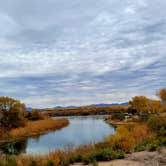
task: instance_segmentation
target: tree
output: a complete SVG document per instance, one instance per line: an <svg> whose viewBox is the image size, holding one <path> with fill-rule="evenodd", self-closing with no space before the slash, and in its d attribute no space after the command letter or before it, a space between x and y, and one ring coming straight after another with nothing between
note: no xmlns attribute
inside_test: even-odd
<svg viewBox="0 0 166 166"><path fill-rule="evenodd" d="M25 124L25 117L24 119L25 111L25 105L18 100L12 99L14 98L4 97L0 97L0 127L1 129L5 129L8 130L12 128L16 128L22 126L26 125Z"/></svg>
<svg viewBox="0 0 166 166"><path fill-rule="evenodd" d="M159 113L164 112L164 108L160 101L156 100L150 100L150 109L151 113Z"/></svg>
<svg viewBox="0 0 166 166"><path fill-rule="evenodd" d="M133 98L132 97L132 101L130 101L131 107L131 109L135 110L140 113L148 113L150 110L150 100L144 96L137 96Z"/></svg>
<svg viewBox="0 0 166 166"><path fill-rule="evenodd" d="M40 111L36 110L31 110L31 111L27 113L26 118L29 120L33 120L31 121L36 120L40 120L44 119L44 117Z"/></svg>
<svg viewBox="0 0 166 166"><path fill-rule="evenodd" d="M157 94L157 96L161 99L162 103L166 104L166 88L163 88L162 90L161 88Z"/></svg>
<svg viewBox="0 0 166 166"><path fill-rule="evenodd" d="M166 118L165 117L153 116L155 115L151 116L150 116L147 122L147 125L152 132L155 132L160 135L166 136Z"/></svg>

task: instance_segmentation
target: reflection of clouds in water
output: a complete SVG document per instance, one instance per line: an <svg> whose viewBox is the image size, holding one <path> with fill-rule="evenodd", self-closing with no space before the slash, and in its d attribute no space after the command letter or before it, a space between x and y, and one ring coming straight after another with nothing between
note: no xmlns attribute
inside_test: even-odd
<svg viewBox="0 0 166 166"><path fill-rule="evenodd" d="M96 119L85 117L86 118L79 117L81 118L76 117L78 118L72 118L71 117L69 126L66 127L58 131L41 136L39 140L37 141L36 141L32 139L29 140L27 149L27 153L35 153L35 154L39 152L42 153L46 153L51 150L60 149L64 148L68 146L75 146L87 143L100 141L106 136L112 133L114 133L114 128L108 125L101 119Z"/></svg>

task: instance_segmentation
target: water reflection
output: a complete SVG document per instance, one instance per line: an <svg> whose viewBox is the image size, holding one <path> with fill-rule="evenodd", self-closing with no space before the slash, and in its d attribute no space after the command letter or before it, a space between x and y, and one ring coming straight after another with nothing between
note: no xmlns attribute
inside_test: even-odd
<svg viewBox="0 0 166 166"><path fill-rule="evenodd" d="M95 142L102 141L104 137L114 133L114 127L109 125L104 122L104 117L102 116L70 116L72 117L68 117L70 122L70 124L66 127L58 131L49 133L46 135L41 136L38 141L37 141L33 139L29 139L28 142L27 153L30 154L44 154L57 149L65 149L69 146L74 146L72 147L78 146L82 144L92 143Z"/></svg>
<svg viewBox="0 0 166 166"><path fill-rule="evenodd" d="M110 126L103 121L104 116L86 116L88 117L82 116L78 116L76 117L67 117L69 118L70 124L66 127L60 130L51 132L44 135L38 136L9 144L7 144L1 148L2 152L6 153L7 154L15 154L17 155L21 153L36 154L45 154L51 151L60 149L64 149L69 147L74 147L83 144L95 142L102 141L104 137L114 133L114 127Z"/></svg>
<svg viewBox="0 0 166 166"><path fill-rule="evenodd" d="M0 148L0 149L4 154L13 155L18 155L22 153L25 153L26 151L28 140L29 139L23 139L25 140L20 140L15 142L6 144Z"/></svg>

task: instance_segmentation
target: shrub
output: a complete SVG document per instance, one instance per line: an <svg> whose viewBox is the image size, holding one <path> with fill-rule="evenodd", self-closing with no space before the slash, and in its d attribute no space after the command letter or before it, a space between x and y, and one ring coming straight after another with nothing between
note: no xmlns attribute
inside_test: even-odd
<svg viewBox="0 0 166 166"><path fill-rule="evenodd" d="M97 149L96 151L96 149L91 152L84 155L83 154L82 161L85 165L86 164L92 163L98 161L109 161L113 159L122 158L124 158L124 153L121 151L115 151L111 148L106 148L102 149Z"/></svg>
<svg viewBox="0 0 166 166"><path fill-rule="evenodd" d="M147 126L143 124L136 124L138 125L134 125L131 130L131 133L133 137L135 140L135 142L136 144L141 142L142 141L146 138L147 138L147 137L149 133Z"/></svg>
<svg viewBox="0 0 166 166"><path fill-rule="evenodd" d="M109 136L108 140L109 140L110 143L113 148L113 149L117 150L115 149L120 149L125 151L129 151L134 148L135 144L135 140L131 133L130 132L127 128L128 127L121 126L117 128L117 133L114 135Z"/></svg>
<svg viewBox="0 0 166 166"><path fill-rule="evenodd" d="M166 119L164 117L154 116L154 115L150 117L147 122L147 125L152 132L155 132L159 135L166 136Z"/></svg>
<svg viewBox="0 0 166 166"><path fill-rule="evenodd" d="M54 162L50 160L48 161L47 162L44 166L56 166Z"/></svg>
<svg viewBox="0 0 166 166"><path fill-rule="evenodd" d="M11 156L7 156L2 160L0 162L0 166L17 166L18 165L15 157Z"/></svg>
<svg viewBox="0 0 166 166"><path fill-rule="evenodd" d="M23 140L21 140L14 142L6 144L1 147L1 151L5 154L12 155L12 154L17 155L21 153L24 153L26 150L27 143L27 139Z"/></svg>
<svg viewBox="0 0 166 166"><path fill-rule="evenodd" d="M95 159L92 163L93 166L98 166L98 164L96 160Z"/></svg>
<svg viewBox="0 0 166 166"><path fill-rule="evenodd" d="M106 149L101 149L97 151L93 154L94 158L98 161L108 161L112 159L116 158L116 152L109 148L104 148Z"/></svg>
<svg viewBox="0 0 166 166"><path fill-rule="evenodd" d="M13 128L22 127L20 126L25 126L25 117L24 119L25 113L25 105L21 103L19 103L21 102L12 98L6 97L0 97L0 128L5 130L9 130Z"/></svg>
<svg viewBox="0 0 166 166"><path fill-rule="evenodd" d="M29 166L39 166L38 162L36 160L32 160Z"/></svg>
<svg viewBox="0 0 166 166"><path fill-rule="evenodd" d="M162 142L163 144L164 142L163 143L161 138L161 140L157 137L154 135L150 135L152 136L148 137L143 141L136 145L135 149L136 151L140 151L144 150L153 151L157 150L160 146L163 146Z"/></svg>
<svg viewBox="0 0 166 166"><path fill-rule="evenodd" d="M92 162L93 162L94 159L92 158L94 157L93 154L85 154L82 158L82 162L86 165Z"/></svg>
<svg viewBox="0 0 166 166"><path fill-rule="evenodd" d="M35 120L43 120L44 118L45 117L41 114L42 113L37 110L33 110L29 112L28 112L26 116L27 119L30 120L34 121Z"/></svg>
<svg viewBox="0 0 166 166"><path fill-rule="evenodd" d="M111 119L116 120L124 120L125 119L125 115L122 113L116 113L112 115L111 118Z"/></svg>
<svg viewBox="0 0 166 166"><path fill-rule="evenodd" d="M161 146L166 146L166 137L163 137L159 139Z"/></svg>

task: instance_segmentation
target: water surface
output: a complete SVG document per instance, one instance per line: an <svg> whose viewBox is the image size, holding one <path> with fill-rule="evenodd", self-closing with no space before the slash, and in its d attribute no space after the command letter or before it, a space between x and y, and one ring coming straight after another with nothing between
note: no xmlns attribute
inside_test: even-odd
<svg viewBox="0 0 166 166"><path fill-rule="evenodd" d="M60 149L64 149L70 146L74 146L74 147L79 145L84 144L95 142L102 141L104 137L114 133L115 132L113 127L105 123L103 119L105 117L101 116L70 116L71 117L66 117L69 119L70 123L67 127L63 128L60 130L51 132L44 135L40 136L37 138L30 138L21 142L21 146L19 145L14 145L19 148L23 147L22 152L30 154L45 154L51 151ZM19 150L18 154L21 151Z"/></svg>

